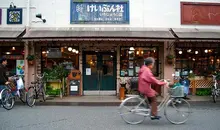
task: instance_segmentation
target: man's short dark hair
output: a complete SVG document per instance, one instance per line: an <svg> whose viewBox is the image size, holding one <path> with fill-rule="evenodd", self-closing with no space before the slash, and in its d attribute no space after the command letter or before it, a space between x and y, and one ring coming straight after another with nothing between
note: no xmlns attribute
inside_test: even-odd
<svg viewBox="0 0 220 130"><path fill-rule="evenodd" d="M3 58L0 59L0 64L1 64L5 61L7 61L7 59L3 57Z"/></svg>

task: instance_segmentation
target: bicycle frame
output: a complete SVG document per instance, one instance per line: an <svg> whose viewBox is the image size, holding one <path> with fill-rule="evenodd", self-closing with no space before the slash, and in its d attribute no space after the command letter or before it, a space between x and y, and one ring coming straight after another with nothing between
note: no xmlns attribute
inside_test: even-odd
<svg viewBox="0 0 220 130"><path fill-rule="evenodd" d="M138 112L136 114L145 116L149 116L151 114L149 112L151 111L150 107L148 110L148 108L138 109L138 108L141 104L145 102L146 99L145 98L141 98L142 100L136 107L135 109L131 110L131 112ZM158 107L158 111L157 109L158 112L161 111L162 108L164 108L165 104L169 101L171 96L170 96L168 93L165 97L157 107ZM147 105L151 106L150 105L150 104L147 99ZM149 113L144 113L144 112L148 112Z"/></svg>

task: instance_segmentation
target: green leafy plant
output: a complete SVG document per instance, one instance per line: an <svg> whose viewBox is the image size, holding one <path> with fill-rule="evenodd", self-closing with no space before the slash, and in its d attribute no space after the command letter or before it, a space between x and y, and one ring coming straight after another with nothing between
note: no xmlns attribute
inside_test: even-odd
<svg viewBox="0 0 220 130"><path fill-rule="evenodd" d="M211 95L211 89L209 88L200 88L202 89L197 89L196 94L198 96L206 96Z"/></svg>
<svg viewBox="0 0 220 130"><path fill-rule="evenodd" d="M48 81L51 80L59 80L61 81L60 84L61 85L59 91L60 89L60 95L62 96L64 92L65 88L64 90L65 83L64 81L66 80L64 80L68 75L69 71L64 68L66 67L62 64L58 65L57 64L54 68L50 69L46 69L44 70L45 76L44 80Z"/></svg>
<svg viewBox="0 0 220 130"><path fill-rule="evenodd" d="M196 75L193 73L189 73L188 78L195 78Z"/></svg>
<svg viewBox="0 0 220 130"><path fill-rule="evenodd" d="M35 60L36 56L35 58L35 55L30 55L30 54L25 58L29 61L31 61Z"/></svg>
<svg viewBox="0 0 220 130"><path fill-rule="evenodd" d="M169 54L165 57L168 59L174 59L176 57L174 55L170 54Z"/></svg>

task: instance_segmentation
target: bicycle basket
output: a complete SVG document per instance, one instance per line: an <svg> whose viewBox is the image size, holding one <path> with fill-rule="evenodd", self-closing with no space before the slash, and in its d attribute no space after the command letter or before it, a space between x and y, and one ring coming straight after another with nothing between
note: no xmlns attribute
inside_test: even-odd
<svg viewBox="0 0 220 130"><path fill-rule="evenodd" d="M170 93L171 97L184 97L184 86L178 86L174 88L170 88Z"/></svg>

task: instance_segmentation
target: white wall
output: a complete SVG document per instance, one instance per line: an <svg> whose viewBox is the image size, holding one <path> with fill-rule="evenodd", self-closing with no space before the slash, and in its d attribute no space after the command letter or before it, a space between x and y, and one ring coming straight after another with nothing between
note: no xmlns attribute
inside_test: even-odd
<svg viewBox="0 0 220 130"><path fill-rule="evenodd" d="M31 6L36 6L36 10L32 10L31 14L33 14L32 17L32 22L35 18L34 14L38 13L42 13L42 14L47 21L47 23L46 24L38 23L30 23L35 27L51 27L49 26L58 27L103 27L143 27L143 8L142 4L143 0L130 0L130 24L119 25L113 24L115 25L107 24L98 25L86 24L70 24L70 0L32 0L31 4L33 5Z"/></svg>
<svg viewBox="0 0 220 130"><path fill-rule="evenodd" d="M26 24L26 0L0 0L0 7L2 10L2 25L1 23L0 27L24 27ZM14 25L10 24L8 26L7 21L7 8L9 8L11 2L15 3L13 4L17 6L17 8L23 8L23 13L22 11L23 15L23 19L22 24L18 24Z"/></svg>
<svg viewBox="0 0 220 130"><path fill-rule="evenodd" d="M206 28L213 29L211 28L220 29L220 26L215 26L193 25L181 25L180 20L180 0L169 0L168 1L162 0L130 0L130 24L125 24L121 25L111 24L96 25L88 24L70 24L70 0L30 0L31 6L30 12L30 25L33 27L141 27L148 27L171 28ZM10 2L14 2L17 7L26 7L27 0L0 0L0 7L9 7ZM6 25L6 9L3 9L3 18L1 27L8 26L24 26L26 23L26 8L24 8L23 13L23 25ZM47 21L46 23L39 22L35 22L40 20L35 17L36 13L41 13L42 15ZM220 0L191 0L190 2L211 2L220 3ZM182 1L188 1L186 0L181 0Z"/></svg>

